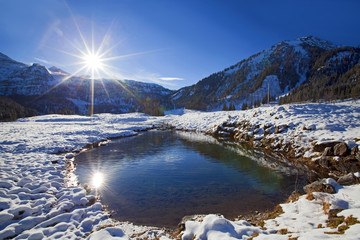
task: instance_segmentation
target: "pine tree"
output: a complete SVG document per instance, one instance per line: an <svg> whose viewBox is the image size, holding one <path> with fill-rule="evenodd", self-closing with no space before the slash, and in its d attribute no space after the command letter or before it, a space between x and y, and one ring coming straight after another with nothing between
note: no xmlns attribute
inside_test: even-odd
<svg viewBox="0 0 360 240"><path fill-rule="evenodd" d="M247 110L248 106L247 107L247 102L245 102L242 104L242 108L240 109L244 110Z"/></svg>
<svg viewBox="0 0 360 240"><path fill-rule="evenodd" d="M237 110L235 108L235 105L232 103L230 103L229 108L230 112L231 111Z"/></svg>
<svg viewBox="0 0 360 240"><path fill-rule="evenodd" d="M223 106L222 111L228 111L229 110L226 103L224 102Z"/></svg>

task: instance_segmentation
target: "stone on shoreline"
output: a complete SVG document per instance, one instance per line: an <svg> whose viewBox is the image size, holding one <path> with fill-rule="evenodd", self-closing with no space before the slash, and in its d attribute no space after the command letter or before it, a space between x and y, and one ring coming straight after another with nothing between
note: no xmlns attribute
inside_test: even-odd
<svg viewBox="0 0 360 240"><path fill-rule="evenodd" d="M348 152L348 148L346 144L347 143L339 143L337 144L333 147L334 151L334 155L337 156L346 156Z"/></svg>
<svg viewBox="0 0 360 240"><path fill-rule="evenodd" d="M344 185L351 185L360 183L360 178L356 177L353 173L349 173L349 174L343 176L339 178L337 182L339 183L337 184Z"/></svg>
<svg viewBox="0 0 360 240"><path fill-rule="evenodd" d="M336 191L335 188L331 185L320 180L321 181L316 181L303 187L304 191L308 193L317 192L323 192L332 194L337 192Z"/></svg>

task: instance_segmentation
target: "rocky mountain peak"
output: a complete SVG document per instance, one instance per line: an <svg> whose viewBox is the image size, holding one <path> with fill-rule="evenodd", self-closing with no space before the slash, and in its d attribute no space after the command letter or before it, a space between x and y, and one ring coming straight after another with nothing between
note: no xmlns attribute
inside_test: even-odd
<svg viewBox="0 0 360 240"><path fill-rule="evenodd" d="M267 102L267 96L269 92L273 99L286 94L290 92L311 78L315 74L332 74L338 72L345 73L358 63L357 50L352 47L339 47L328 41L312 36L307 36L292 40L286 40L272 46L268 49L258 53L222 71L213 74L203 79L196 84L179 90L172 95L173 99L177 104L182 105L188 108L193 108L203 110L221 110L223 105L235 104L236 109L240 109L244 103L253 106L258 106L262 102ZM314 72L313 69L323 69L325 65L331 68L321 72ZM333 78L339 78L334 75ZM331 84L335 82L333 79Z"/></svg>
<svg viewBox="0 0 360 240"><path fill-rule="evenodd" d="M47 69L53 74L66 75L70 75L70 74L63 70L55 66L53 66Z"/></svg>
<svg viewBox="0 0 360 240"><path fill-rule="evenodd" d="M321 39L317 37L311 36L304 36L306 37L301 37L294 40L287 40L283 41L280 43L278 44L286 44L294 47L298 47L300 46L304 48L309 47L315 47L320 48L326 50L332 49L338 46L328 41Z"/></svg>

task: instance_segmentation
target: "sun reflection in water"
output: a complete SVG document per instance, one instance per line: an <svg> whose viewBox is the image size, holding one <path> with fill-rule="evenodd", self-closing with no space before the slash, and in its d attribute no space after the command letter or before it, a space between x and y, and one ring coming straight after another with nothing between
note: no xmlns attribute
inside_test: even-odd
<svg viewBox="0 0 360 240"><path fill-rule="evenodd" d="M104 175L100 172L96 172L92 177L92 186L96 189L100 188L104 183Z"/></svg>

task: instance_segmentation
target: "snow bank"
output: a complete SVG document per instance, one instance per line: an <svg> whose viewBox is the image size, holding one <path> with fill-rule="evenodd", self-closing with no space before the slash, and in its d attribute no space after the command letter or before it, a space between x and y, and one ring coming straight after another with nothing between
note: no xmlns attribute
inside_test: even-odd
<svg viewBox="0 0 360 240"><path fill-rule="evenodd" d="M200 239L241 239L244 237L252 236L256 232L260 232L259 228L252 226L245 221L230 221L221 216L211 214L204 217L201 222L197 221L187 221L185 224L185 230L181 238L185 240Z"/></svg>
<svg viewBox="0 0 360 240"><path fill-rule="evenodd" d="M205 132L224 122L248 120L253 125L267 126L288 124L287 130L276 136L280 140L289 142L304 149L309 149L307 154L311 155L311 147L314 142L335 141L344 141L350 146L359 145L360 121L360 109L359 102L343 102L334 104L305 104L264 107L245 111L213 112L202 112L185 110L173 112L164 117L153 117L137 113L115 115L111 114L101 114L91 117L51 115L28 118L9 123L0 123L0 204L0 239L9 238L22 239L61 238L77 239L87 237L91 239L117 238L118 239L155 238L166 239L172 238L162 230L149 227L137 226L130 223L117 223L111 219L93 195L89 195L83 188L76 185L76 176L69 176L66 170L67 157L53 153L79 150L87 144L115 137L135 135L137 131L152 128L164 123L172 125L177 129ZM287 239L294 236L300 239L357 239L360 234L360 224L350 225L344 234L328 234L339 230L327 227L328 211L324 207L345 209L336 216L360 218L360 185L346 186L335 185L334 181L327 180L336 187L336 194L314 193L314 199L310 200L303 196L297 201L280 205L285 212L274 219L265 221L264 228L252 226L245 221L230 221L221 216L209 215L200 220L189 221L185 223L186 228L181 234L182 239L246 239L253 236L257 239ZM209 141L208 139L196 137L197 141ZM182 134L186 139L195 135ZM65 179L73 183L67 186ZM259 136L265 133L258 131ZM68 153L67 158L73 157Z"/></svg>
<svg viewBox="0 0 360 240"><path fill-rule="evenodd" d="M248 121L252 125L258 127L259 131L255 133L255 140L259 141L264 137L276 139L274 145L279 142L286 143L290 143L295 150L301 152L305 150L309 152L304 152L305 156L311 156L313 153L313 144L331 141L338 141L345 142L351 148L357 145L360 145L360 141L355 141L355 139L360 139L360 101L347 101L334 104L319 103L299 104L276 106L265 106L249 110L243 111L213 112L200 112L192 111L186 112L182 115L172 116L168 123L172 125L177 129L193 130L203 132L210 131L214 125L219 125L225 122L229 123L234 122ZM281 134L277 134L274 130L276 126L287 126ZM269 129L266 133L263 131L264 127Z"/></svg>

